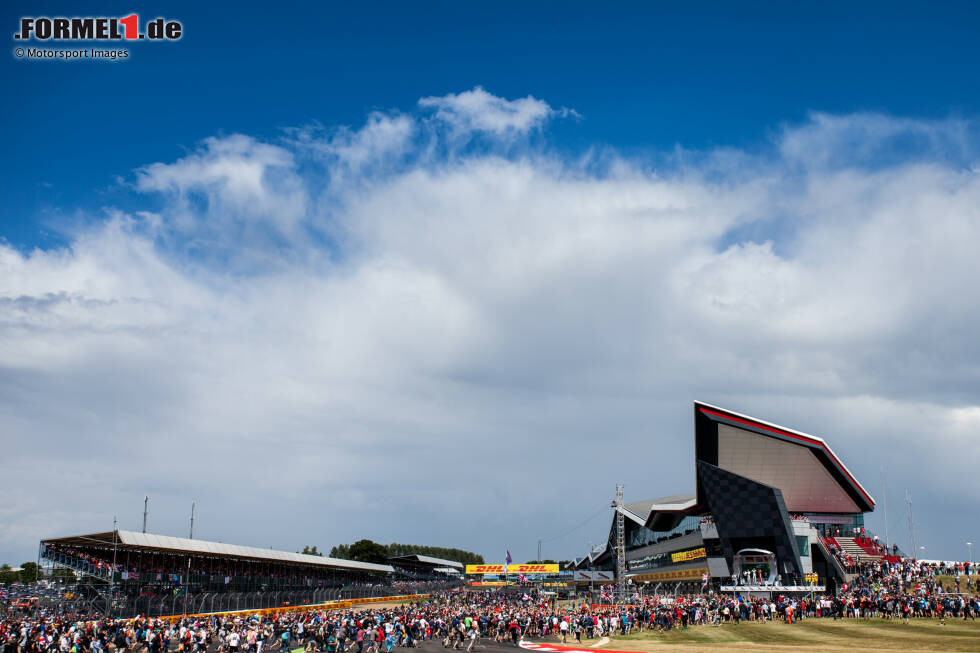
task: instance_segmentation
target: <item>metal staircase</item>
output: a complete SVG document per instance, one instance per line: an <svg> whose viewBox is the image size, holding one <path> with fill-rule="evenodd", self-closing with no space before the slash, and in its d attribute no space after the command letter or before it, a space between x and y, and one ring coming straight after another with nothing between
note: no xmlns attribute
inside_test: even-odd
<svg viewBox="0 0 980 653"><path fill-rule="evenodd" d="M62 552L47 551L43 551L41 555L42 559L47 561L53 565L69 569L82 576L87 576L91 578L106 582L110 582L110 573L108 569L101 569L86 562Z"/></svg>

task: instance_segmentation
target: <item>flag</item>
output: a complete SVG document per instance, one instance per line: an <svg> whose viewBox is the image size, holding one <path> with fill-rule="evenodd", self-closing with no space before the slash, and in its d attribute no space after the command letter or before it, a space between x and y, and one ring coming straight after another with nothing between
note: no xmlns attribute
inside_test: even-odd
<svg viewBox="0 0 980 653"><path fill-rule="evenodd" d="M522 583L527 583L528 581L526 576L522 573L520 573L519 576L519 582Z"/></svg>
<svg viewBox="0 0 980 653"><path fill-rule="evenodd" d="M707 573L703 573L701 579L702 577L702 590L706 588L708 584L708 578L709 578Z"/></svg>
<svg viewBox="0 0 980 653"><path fill-rule="evenodd" d="M504 569L506 575L507 571L507 568L510 563L511 565L512 559L509 550L506 550L506 555Z"/></svg>

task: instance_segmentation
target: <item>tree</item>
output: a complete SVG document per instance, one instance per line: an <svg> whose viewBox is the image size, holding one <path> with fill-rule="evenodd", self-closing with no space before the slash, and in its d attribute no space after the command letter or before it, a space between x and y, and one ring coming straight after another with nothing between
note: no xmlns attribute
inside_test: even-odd
<svg viewBox="0 0 980 653"><path fill-rule="evenodd" d="M484 559L481 555L460 549L430 546L395 543L385 545L377 544L385 550L384 557L379 559L383 562L392 557L417 554L450 560L464 564L484 564ZM353 551L353 545L340 544L333 547L328 555L332 558L358 560ZM369 542L376 544L369 540L361 540L361 542Z"/></svg>
<svg viewBox="0 0 980 653"><path fill-rule="evenodd" d="M70 569L59 567L53 570L52 575L52 580L61 583L73 583L77 581L77 575Z"/></svg>
<svg viewBox="0 0 980 653"><path fill-rule="evenodd" d="M305 545L300 553L308 555L321 556L322 558L322 554L317 550L317 546L315 545L311 547L309 545Z"/></svg>
<svg viewBox="0 0 980 653"><path fill-rule="evenodd" d="M363 562L382 564L387 563L387 551L386 547L368 539L362 539L350 546L350 559Z"/></svg>
<svg viewBox="0 0 980 653"><path fill-rule="evenodd" d="M391 557L414 554L446 559L464 564L484 564L484 560L483 556L462 549L408 544L392 543L387 546L389 556Z"/></svg>
<svg viewBox="0 0 980 653"><path fill-rule="evenodd" d="M37 564L33 562L25 562L21 564L21 570L19 573L19 577L20 581L26 584L35 582L37 578Z"/></svg>
<svg viewBox="0 0 980 653"><path fill-rule="evenodd" d="M0 584L10 584L19 580L18 573L13 571L9 564L4 563L0 568Z"/></svg>

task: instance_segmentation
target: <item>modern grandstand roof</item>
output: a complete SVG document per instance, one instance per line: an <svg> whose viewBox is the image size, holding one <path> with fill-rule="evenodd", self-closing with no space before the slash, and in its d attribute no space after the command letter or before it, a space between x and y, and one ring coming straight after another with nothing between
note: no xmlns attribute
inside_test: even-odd
<svg viewBox="0 0 980 653"><path fill-rule="evenodd" d="M608 541L603 544L595 546L589 553L589 554L575 561L571 567L572 568L581 568L589 566L604 555L608 553L610 550L609 542Z"/></svg>
<svg viewBox="0 0 980 653"><path fill-rule="evenodd" d="M874 510L875 501L821 438L701 402L695 402L695 458L781 490L788 510L792 512L830 513L854 513Z"/></svg>
<svg viewBox="0 0 980 653"><path fill-rule="evenodd" d="M622 507L623 514L643 526L648 520L652 512L679 510L685 510L694 505L696 498L692 495L673 495L671 496L626 503Z"/></svg>
<svg viewBox="0 0 980 653"><path fill-rule="evenodd" d="M389 560L395 563L415 563L427 566L436 567L451 567L459 569L464 569L464 564L455 561L416 554L405 555L390 557Z"/></svg>
<svg viewBox="0 0 980 653"><path fill-rule="evenodd" d="M790 512L842 514L872 511L875 505L873 499L822 438L804 433L697 401L695 405L695 458L767 485L779 488ZM643 520L647 527L657 531L666 531L677 527L685 515L702 514L705 508L700 502L700 495L679 495L650 501L626 504L624 514L644 517L640 504L650 503Z"/></svg>
<svg viewBox="0 0 980 653"><path fill-rule="evenodd" d="M392 565L377 564L282 551L161 535L121 530L116 530L115 535L112 531L92 534L43 539L41 543L86 546L97 544L140 550L151 550L179 554L200 554L238 558L266 562L278 562L329 567L340 570L357 571L394 572Z"/></svg>

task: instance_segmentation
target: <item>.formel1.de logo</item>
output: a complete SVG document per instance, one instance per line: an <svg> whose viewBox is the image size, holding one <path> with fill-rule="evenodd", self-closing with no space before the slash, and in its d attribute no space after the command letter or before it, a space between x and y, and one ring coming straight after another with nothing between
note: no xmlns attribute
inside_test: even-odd
<svg viewBox="0 0 980 653"><path fill-rule="evenodd" d="M20 31L13 35L15 40L76 40L87 41L135 40L146 39L156 41L173 41L181 39L183 27L180 21L159 17L147 22L143 31L140 30L139 16L135 13L121 18L113 17L50 17L38 16L21 18Z"/></svg>

